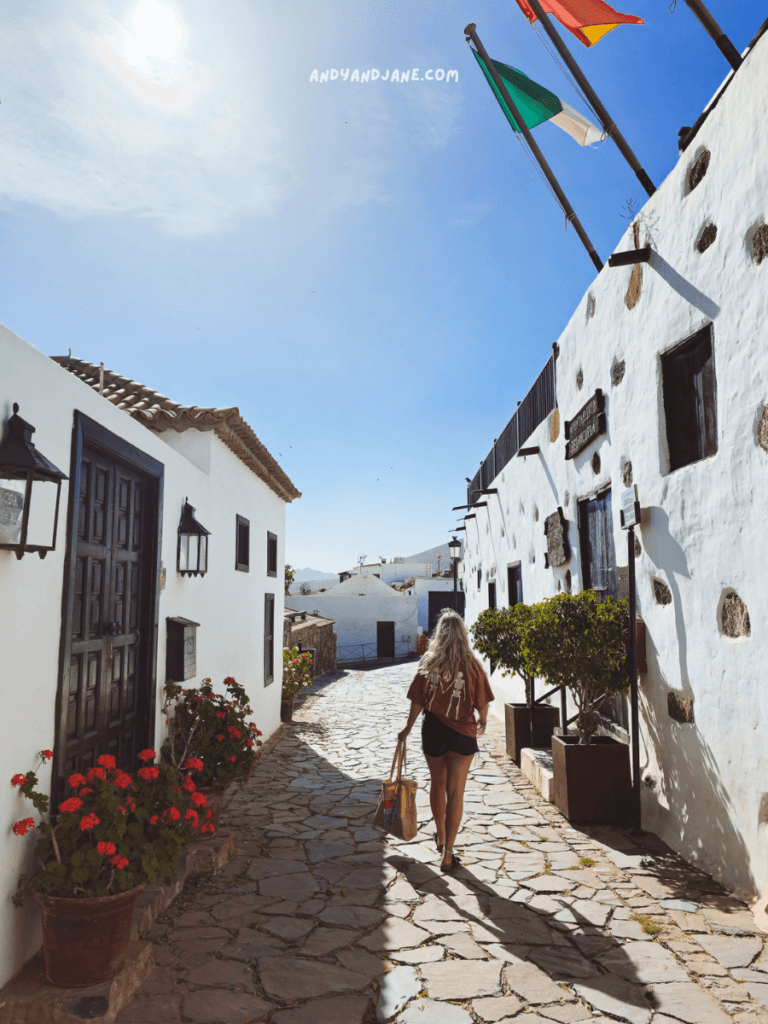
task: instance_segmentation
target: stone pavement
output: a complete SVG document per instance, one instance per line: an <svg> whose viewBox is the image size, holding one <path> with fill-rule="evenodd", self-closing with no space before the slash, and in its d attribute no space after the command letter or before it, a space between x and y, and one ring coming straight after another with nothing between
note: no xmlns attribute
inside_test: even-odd
<svg viewBox="0 0 768 1024"><path fill-rule="evenodd" d="M318 680L253 779L229 799L221 825L236 832L236 856L220 873L188 882L183 899L160 918L152 934L156 970L116 1020L121 1024L244 1024L258 1021L273 1024L460 1024L513 1021L517 1024L569 1024L606 1018L640 1024L765 1024L768 1020L768 954L748 909L649 835L637 840L625 829L573 829L553 806L543 801L505 754L500 724L494 722L471 769L465 800L465 816L457 844L464 866L455 876L442 875L432 837L426 771L416 726L410 740L411 774L419 780L420 833L411 844L390 841L371 825L378 795L407 712L405 692L416 667L411 663L373 670L341 673Z"/></svg>

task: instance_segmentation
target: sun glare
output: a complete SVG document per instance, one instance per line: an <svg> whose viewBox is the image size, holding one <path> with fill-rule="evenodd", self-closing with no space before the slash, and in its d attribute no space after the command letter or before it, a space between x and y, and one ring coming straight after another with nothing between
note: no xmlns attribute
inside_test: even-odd
<svg viewBox="0 0 768 1024"><path fill-rule="evenodd" d="M132 34L130 45L132 56L140 62L150 57L156 57L167 60L173 58L182 41L183 29L177 18L174 10L170 5L154 0L139 0L130 17L130 26Z"/></svg>

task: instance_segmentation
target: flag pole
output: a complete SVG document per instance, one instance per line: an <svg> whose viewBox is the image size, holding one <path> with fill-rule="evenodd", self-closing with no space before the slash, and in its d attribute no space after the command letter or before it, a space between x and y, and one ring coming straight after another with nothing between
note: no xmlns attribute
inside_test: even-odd
<svg viewBox="0 0 768 1024"><path fill-rule="evenodd" d="M470 23L464 30L467 38L473 41L478 52L519 128L566 215L567 220L572 223L577 234L588 253L598 272L603 269L603 265L581 223L523 119L476 32L476 24Z"/></svg>
<svg viewBox="0 0 768 1024"><path fill-rule="evenodd" d="M613 139L622 155L634 172L648 195L652 196L656 189L652 182L597 95L553 25L538 0L527 0L540 21L544 29L596 112L607 135Z"/></svg>
<svg viewBox="0 0 768 1024"><path fill-rule="evenodd" d="M734 45L724 32L701 0L685 0L687 5L708 33L734 70L738 70L742 63L743 59Z"/></svg>

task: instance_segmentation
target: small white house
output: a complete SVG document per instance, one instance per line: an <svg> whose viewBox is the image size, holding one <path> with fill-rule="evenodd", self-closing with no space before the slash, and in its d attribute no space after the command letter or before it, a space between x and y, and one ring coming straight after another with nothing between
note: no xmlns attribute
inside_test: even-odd
<svg viewBox="0 0 768 1024"><path fill-rule="evenodd" d="M762 515L768 496L768 140L768 35L762 36L687 136L677 164L637 216L617 248L624 261L601 270L555 344L553 358L495 445L469 489L469 501L488 490L466 527L465 553L468 624L489 604L534 603L561 592L591 588L619 597L630 558L636 567L638 612L647 628L647 670L641 673L642 826L733 889L749 895L768 892L768 692L765 688L768 538ZM620 522L621 493L636 487L642 517L631 552Z"/></svg>
<svg viewBox="0 0 768 1024"><path fill-rule="evenodd" d="M281 644L284 598L285 506L301 495L237 410L182 406L145 387L93 364L67 357L52 359L0 326L0 446L8 437L15 402L26 425L33 424L36 449L65 474L56 521L54 504L39 504L34 488L28 514L41 530L57 524L56 545L44 557L0 547L0 649L3 655L3 713L0 717L0 777L6 784L0 828L0 987L14 975L42 944L36 907L16 910L10 902L21 873L31 869L35 836L15 837L10 825L31 813L31 804L10 787L11 776L36 768L36 752L49 747L56 756L40 773L41 786L58 796L69 773L90 767L101 753L112 753L121 767L134 771L138 750L162 745L163 684L169 676L194 686L207 676L216 685L231 674L244 686L265 739L278 727L282 669ZM14 481L0 478L0 545L18 544L23 500ZM207 564L200 566L180 531L186 504L186 525L191 518L207 530Z"/></svg>
<svg viewBox="0 0 768 1024"><path fill-rule="evenodd" d="M406 656L416 652L417 634L417 602L415 593L410 595L399 592L372 575L357 574L324 593L291 596L291 606L299 610L317 611L323 616L334 620L337 637L337 662Z"/></svg>

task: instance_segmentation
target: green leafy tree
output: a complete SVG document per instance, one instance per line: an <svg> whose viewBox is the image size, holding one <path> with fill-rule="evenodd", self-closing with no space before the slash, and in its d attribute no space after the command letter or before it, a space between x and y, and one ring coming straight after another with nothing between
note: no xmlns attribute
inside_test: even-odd
<svg viewBox="0 0 768 1024"><path fill-rule="evenodd" d="M483 611L470 631L474 646L478 652L502 668L502 675L506 677L512 674L518 674L524 680L526 693L526 703L530 698L530 670L527 665L522 649L522 643L526 627L532 616L532 611L529 606L519 603L509 608L490 608Z"/></svg>
<svg viewBox="0 0 768 1024"><path fill-rule="evenodd" d="M627 669L628 605L626 600L600 599L594 590L585 590L576 595L560 594L531 607L532 614L521 637L520 652L531 675L544 677L551 686L568 687L578 708L577 727L581 744L589 744L599 725L598 712L605 701L614 696L628 692L629 686Z"/></svg>
<svg viewBox="0 0 768 1024"><path fill-rule="evenodd" d="M295 578L295 571L290 564L285 564L285 581L284 588L285 595L289 595L289 589Z"/></svg>

